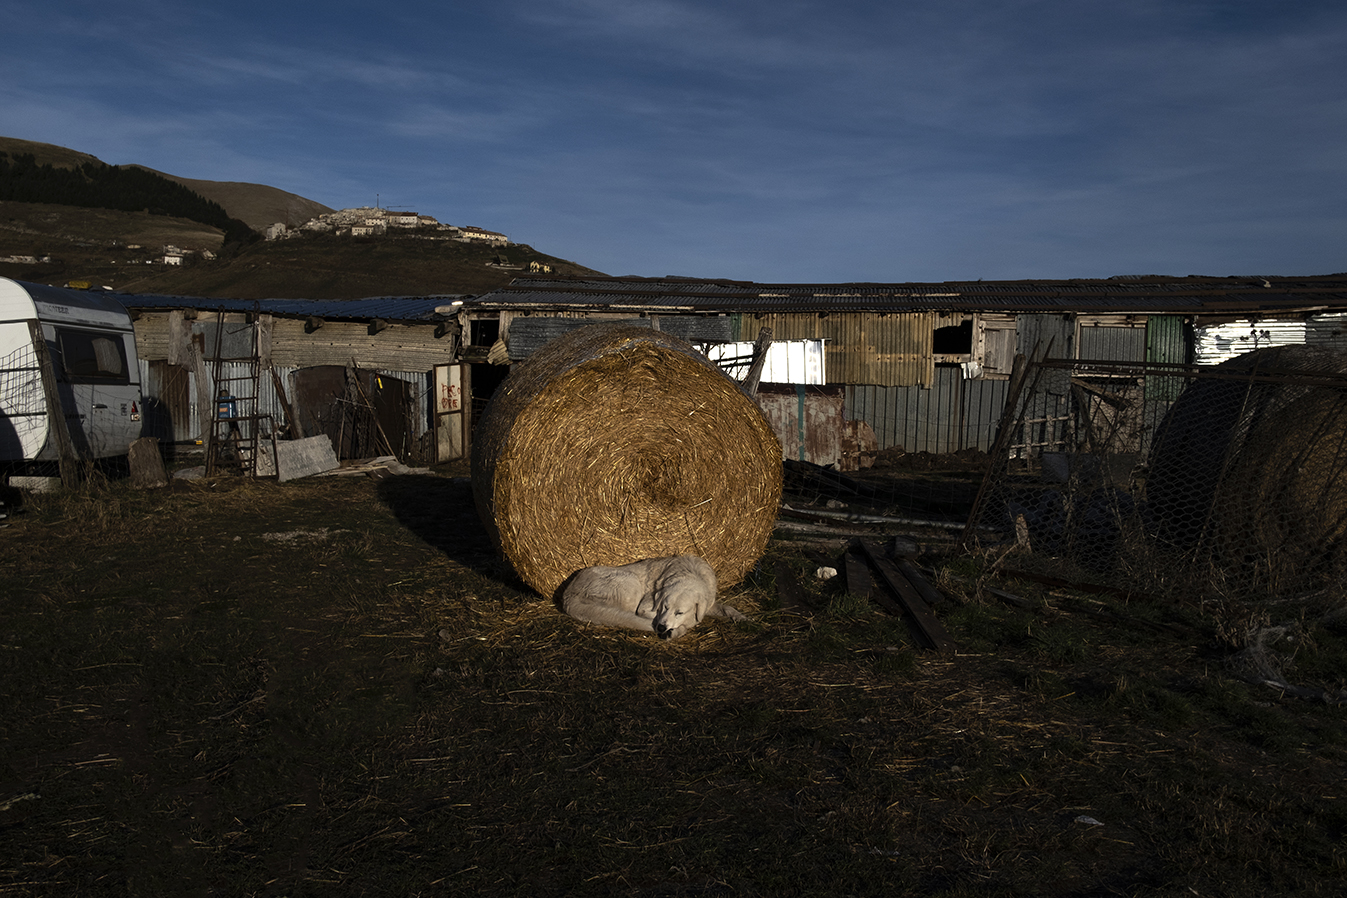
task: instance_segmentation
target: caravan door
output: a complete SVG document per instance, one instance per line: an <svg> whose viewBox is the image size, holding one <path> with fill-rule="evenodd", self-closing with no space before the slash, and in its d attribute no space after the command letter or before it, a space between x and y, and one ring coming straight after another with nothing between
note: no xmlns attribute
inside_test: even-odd
<svg viewBox="0 0 1347 898"><path fill-rule="evenodd" d="M64 400L72 438L78 440L81 433L92 457L101 458L125 454L130 443L139 437L141 430L139 385L131 375L135 361L133 338L130 334L109 330L98 330L62 325L46 327L49 344L56 347L55 357L64 374L58 381L58 389L70 390L70 397Z"/></svg>

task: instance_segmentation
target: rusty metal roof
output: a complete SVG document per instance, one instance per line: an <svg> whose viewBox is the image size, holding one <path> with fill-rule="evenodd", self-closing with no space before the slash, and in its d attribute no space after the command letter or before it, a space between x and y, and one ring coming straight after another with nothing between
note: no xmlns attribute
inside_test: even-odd
<svg viewBox="0 0 1347 898"><path fill-rule="evenodd" d="M249 312L257 311L281 317L315 317L332 320L440 321L445 317L434 310L461 297L454 295L402 297L379 297L356 300L315 300L281 299L241 300L142 294L114 294L127 309L138 310L190 308L205 311Z"/></svg>
<svg viewBox="0 0 1347 898"><path fill-rule="evenodd" d="M1347 274L1309 277L1125 277L1096 280L991 281L924 283L769 284L715 279L612 277L518 277L505 287L477 297L454 295L367 298L358 300L227 300L166 295L116 294L128 309L196 308L201 310L258 311L285 317L317 317L335 320L441 321L437 308L462 299L466 308L544 308L580 311L584 309L643 312L782 313L965 311L1040 313L1065 312L1091 313L1246 314L1263 311L1347 308Z"/></svg>
<svg viewBox="0 0 1347 898"><path fill-rule="evenodd" d="M628 309L641 311L676 310L726 313L973 311L1108 313L1121 312L1213 313L1315 308L1347 308L1347 274L1318 277L1284 278L1244 277L1132 277L1103 280L916 283L908 284L761 284L737 281L672 278L588 278L519 277L503 288L467 301L469 306L509 308L527 307Z"/></svg>

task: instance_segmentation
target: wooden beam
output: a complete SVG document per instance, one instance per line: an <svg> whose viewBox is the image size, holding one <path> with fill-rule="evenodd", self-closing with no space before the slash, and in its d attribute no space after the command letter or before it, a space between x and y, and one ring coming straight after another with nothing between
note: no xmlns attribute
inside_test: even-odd
<svg viewBox="0 0 1347 898"><path fill-rule="evenodd" d="M857 551L845 551L843 558L848 593L866 598L872 597L873 591L873 581L868 567L863 557L859 555Z"/></svg>
<svg viewBox="0 0 1347 898"><path fill-rule="evenodd" d="M956 647L948 633L917 590L903 575L894 564L884 557L879 547L866 540L859 540L860 545L885 584L891 589L921 639L927 646L942 654L953 654Z"/></svg>

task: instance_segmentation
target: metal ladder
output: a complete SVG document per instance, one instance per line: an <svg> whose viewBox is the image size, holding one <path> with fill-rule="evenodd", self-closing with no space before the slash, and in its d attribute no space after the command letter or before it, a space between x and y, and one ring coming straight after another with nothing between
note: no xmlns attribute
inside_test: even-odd
<svg viewBox="0 0 1347 898"><path fill-rule="evenodd" d="M220 308L217 319L213 354L210 358L214 394L206 436L206 472L208 476L228 471L256 477L259 451L264 433L269 436L273 432L272 415L262 411L259 403L261 366L259 349L258 318L251 313L245 323L226 323L224 310Z"/></svg>

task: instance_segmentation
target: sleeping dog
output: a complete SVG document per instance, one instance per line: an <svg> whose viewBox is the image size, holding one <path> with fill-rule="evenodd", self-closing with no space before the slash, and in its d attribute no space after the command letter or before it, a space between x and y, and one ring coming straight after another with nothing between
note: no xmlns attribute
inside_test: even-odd
<svg viewBox="0 0 1347 898"><path fill-rule="evenodd" d="M675 639L690 631L705 615L740 620L746 617L736 609L717 602L716 572L699 556L681 555L642 560L617 567L595 566L579 570L563 589L561 603L565 612L575 618L600 625L621 627L654 633L662 639Z"/></svg>

